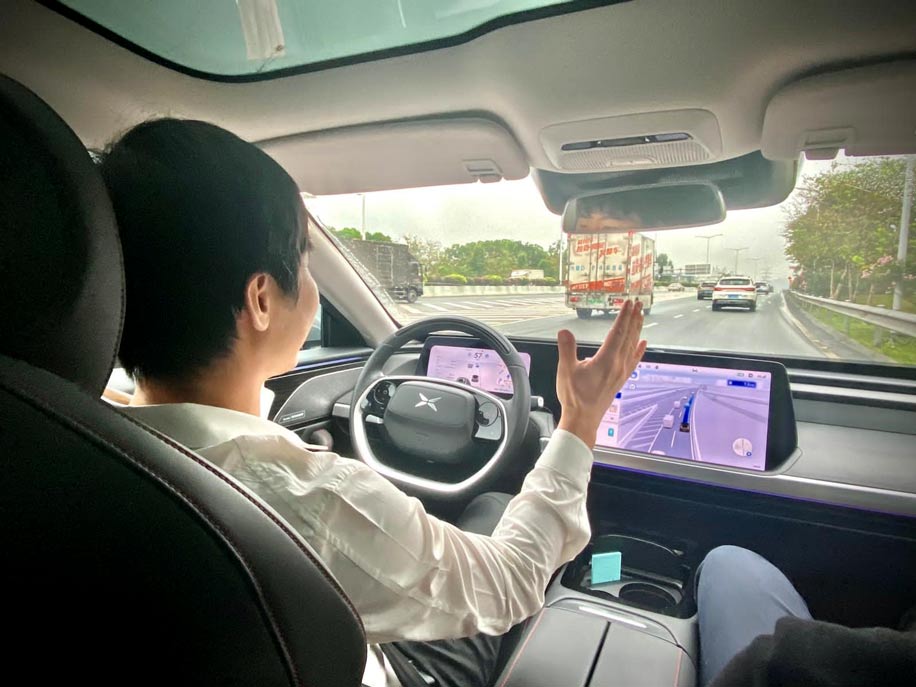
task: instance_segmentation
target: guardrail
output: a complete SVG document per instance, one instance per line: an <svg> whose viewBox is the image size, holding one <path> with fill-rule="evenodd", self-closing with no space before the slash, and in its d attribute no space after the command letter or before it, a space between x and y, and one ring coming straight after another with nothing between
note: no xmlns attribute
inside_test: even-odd
<svg viewBox="0 0 916 687"><path fill-rule="evenodd" d="M866 322L875 326L900 334L911 337L916 337L916 314L857 304L801 294L791 291L787 293L802 302L811 304L851 318Z"/></svg>

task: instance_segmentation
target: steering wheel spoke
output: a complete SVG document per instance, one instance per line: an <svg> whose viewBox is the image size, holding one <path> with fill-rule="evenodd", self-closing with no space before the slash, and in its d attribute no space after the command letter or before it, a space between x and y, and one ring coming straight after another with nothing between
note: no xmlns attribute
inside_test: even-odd
<svg viewBox="0 0 916 687"><path fill-rule="evenodd" d="M463 497L499 468L520 444L526 430L530 405L530 387L524 363L510 342L501 334L483 324L467 318L447 317L420 321L401 329L380 345L367 362L354 390L350 413L351 436L357 457L395 483L413 490L441 496ZM380 373L386 361L407 342L423 338L431 332L462 331L476 337L497 352L506 365L513 382L514 396L510 401L460 382L419 376L403 375L387 376ZM404 460L397 461L398 467L385 460L393 452L400 456L416 456L418 466L435 467L439 476L453 470L460 473L463 466L474 471L453 483L405 471ZM367 425L378 425L370 433Z"/></svg>

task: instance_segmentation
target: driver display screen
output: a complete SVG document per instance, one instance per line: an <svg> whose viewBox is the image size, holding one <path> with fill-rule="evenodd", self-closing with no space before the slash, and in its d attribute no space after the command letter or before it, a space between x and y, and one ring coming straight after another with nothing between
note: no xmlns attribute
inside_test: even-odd
<svg viewBox="0 0 916 687"><path fill-rule="evenodd" d="M762 471L766 465L770 394L772 372L641 362L605 413L596 438L597 446L617 448L680 459Z"/></svg>
<svg viewBox="0 0 916 687"><path fill-rule="evenodd" d="M491 349L442 345L433 345L430 349L426 374L431 377L460 382L491 393L511 394L514 390L507 367L497 353ZM520 353L526 368L530 372L531 357L528 353Z"/></svg>

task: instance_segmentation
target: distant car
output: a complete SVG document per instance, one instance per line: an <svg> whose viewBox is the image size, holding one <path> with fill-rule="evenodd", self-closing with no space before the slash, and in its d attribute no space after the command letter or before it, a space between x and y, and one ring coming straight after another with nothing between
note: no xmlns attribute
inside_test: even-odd
<svg viewBox="0 0 916 687"><path fill-rule="evenodd" d="M700 283L697 293L697 299L700 300L712 299L715 286L716 286L716 282L712 281L705 281Z"/></svg>
<svg viewBox="0 0 916 687"><path fill-rule="evenodd" d="M680 400L676 400L674 403L674 407L675 409L679 409L681 406L681 402Z"/></svg>
<svg viewBox="0 0 916 687"><path fill-rule="evenodd" d="M663 428L668 429L672 428L674 423L674 414L669 414L664 417L662 423Z"/></svg>
<svg viewBox="0 0 916 687"><path fill-rule="evenodd" d="M754 281L747 277L733 277L722 277L714 287L712 299L712 310L719 310L723 307L729 307L733 306L746 308L753 312L757 305L757 291Z"/></svg>
<svg viewBox="0 0 916 687"><path fill-rule="evenodd" d="M674 282L668 285L668 291L684 291L684 287L681 283L675 282Z"/></svg>
<svg viewBox="0 0 916 687"><path fill-rule="evenodd" d="M756 282L755 285L756 291L759 295L759 293L767 294L772 292L772 286L766 282Z"/></svg>

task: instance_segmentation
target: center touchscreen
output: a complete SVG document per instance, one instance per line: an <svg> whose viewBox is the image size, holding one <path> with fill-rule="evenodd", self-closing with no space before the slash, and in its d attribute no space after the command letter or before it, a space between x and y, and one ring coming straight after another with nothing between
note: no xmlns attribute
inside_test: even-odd
<svg viewBox="0 0 916 687"><path fill-rule="evenodd" d="M513 386L508 369L496 352L490 349L444 345L433 345L430 349L427 370L427 376L459 382L491 393L512 394ZM530 372L530 354L520 353L526 368Z"/></svg>
<svg viewBox="0 0 916 687"><path fill-rule="evenodd" d="M596 445L629 450L667 457L763 471L766 467L770 391L773 379L771 372L641 362L605 414L597 434Z"/></svg>

